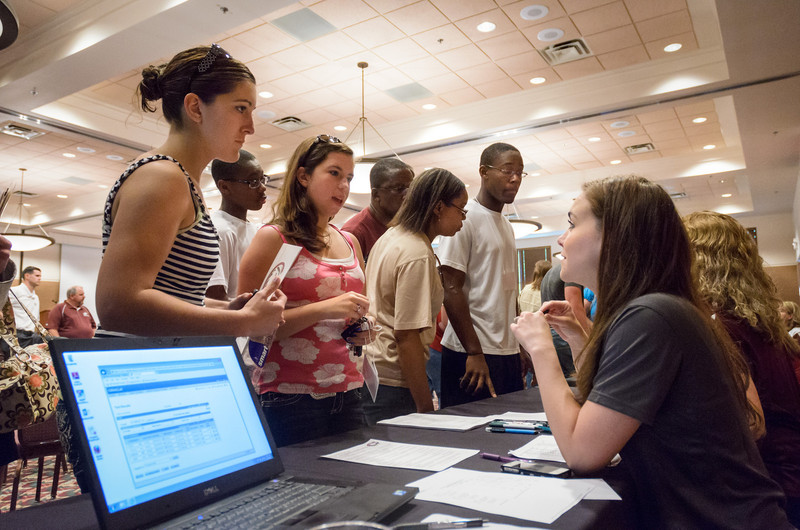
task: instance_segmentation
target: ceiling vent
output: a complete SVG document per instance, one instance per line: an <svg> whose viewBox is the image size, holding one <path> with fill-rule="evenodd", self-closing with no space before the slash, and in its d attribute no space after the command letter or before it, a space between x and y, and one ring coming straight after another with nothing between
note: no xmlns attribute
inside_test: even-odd
<svg viewBox="0 0 800 530"><path fill-rule="evenodd" d="M581 59L591 56L592 53L584 40L579 38L557 43L549 46L539 51L542 56L549 64L554 66Z"/></svg>
<svg viewBox="0 0 800 530"><path fill-rule="evenodd" d="M672 199L675 200L685 198L687 197L687 193L683 191L679 192L675 192L669 194Z"/></svg>
<svg viewBox="0 0 800 530"><path fill-rule="evenodd" d="M29 140L42 135L47 134L43 131L33 130L14 123L6 123L0 131L5 134L12 136Z"/></svg>
<svg viewBox="0 0 800 530"><path fill-rule="evenodd" d="M632 155L644 153L646 152L655 151L655 146L651 143L646 143L642 144L628 146L624 148L627 154Z"/></svg>
<svg viewBox="0 0 800 530"><path fill-rule="evenodd" d="M282 118L278 119L271 122L271 124L279 128L289 132L293 132L299 130L310 127L310 124L296 117L292 116Z"/></svg>

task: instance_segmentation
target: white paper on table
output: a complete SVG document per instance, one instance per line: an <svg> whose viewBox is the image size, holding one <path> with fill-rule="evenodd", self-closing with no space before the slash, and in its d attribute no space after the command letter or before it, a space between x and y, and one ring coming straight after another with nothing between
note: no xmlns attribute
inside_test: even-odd
<svg viewBox="0 0 800 530"><path fill-rule="evenodd" d="M410 413L409 414L379 421L378 424L432 429L464 432L491 421L483 417L476 417L441 414Z"/></svg>
<svg viewBox="0 0 800 530"><path fill-rule="evenodd" d="M465 520L465 518L446 514L434 513L424 518L421 522L426 523L444 522L449 523L461 521ZM494 530L515 530L525 528L529 529L534 527L527 526L523 527L509 524L487 521L482 524L480 528Z"/></svg>
<svg viewBox="0 0 800 530"><path fill-rule="evenodd" d="M517 458L527 459L542 460L566 463L566 462L557 445L554 436L543 434L537 436L532 440L521 447L517 449L509 451L511 455Z"/></svg>
<svg viewBox="0 0 800 530"><path fill-rule="evenodd" d="M373 439L351 448L324 455L321 457L351 462L386 467L390 467L431 471L441 471L479 452L478 450L392 442Z"/></svg>
<svg viewBox="0 0 800 530"><path fill-rule="evenodd" d="M499 415L486 416L488 422L496 419L503 420L519 420L542 421L546 421L547 419L544 412L529 413L521 412L513 412L509 411Z"/></svg>
<svg viewBox="0 0 800 530"><path fill-rule="evenodd" d="M592 486L593 489L583 498L586 500L622 500L621 498L605 480L601 479L567 479L573 482L580 481Z"/></svg>
<svg viewBox="0 0 800 530"><path fill-rule="evenodd" d="M483 472L456 468L452 468L408 484L421 489L415 499L450 504L490 513L550 524L580 501L594 487L584 482L545 477L519 475L504 473Z"/></svg>

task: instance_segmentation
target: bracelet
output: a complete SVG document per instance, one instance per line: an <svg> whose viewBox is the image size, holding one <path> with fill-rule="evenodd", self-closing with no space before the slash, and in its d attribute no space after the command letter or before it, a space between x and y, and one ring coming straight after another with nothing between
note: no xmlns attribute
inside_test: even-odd
<svg viewBox="0 0 800 530"><path fill-rule="evenodd" d="M484 352L480 351L482 352L477 352L473 353L465 352L468 357L471 356L484 355Z"/></svg>

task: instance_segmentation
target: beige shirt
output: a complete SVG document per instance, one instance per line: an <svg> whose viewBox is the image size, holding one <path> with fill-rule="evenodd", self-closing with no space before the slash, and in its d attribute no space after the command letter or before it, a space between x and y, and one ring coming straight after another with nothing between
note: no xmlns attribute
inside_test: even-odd
<svg viewBox="0 0 800 530"><path fill-rule="evenodd" d="M421 340L427 359L427 346L434 340L436 317L442 305L443 290L430 240L423 234L410 232L400 227L392 227L378 240L371 250L366 272L367 284L367 295L370 300L370 312L382 328L374 341L363 349L375 362L381 384L398 387L407 387L399 362L397 343L394 337L395 330L405 330L422 329Z"/></svg>
<svg viewBox="0 0 800 530"><path fill-rule="evenodd" d="M538 311L542 304L541 297L541 292L539 289L535 289L529 284L523 288L518 297L518 304L521 312L525 311L530 312L534 312Z"/></svg>

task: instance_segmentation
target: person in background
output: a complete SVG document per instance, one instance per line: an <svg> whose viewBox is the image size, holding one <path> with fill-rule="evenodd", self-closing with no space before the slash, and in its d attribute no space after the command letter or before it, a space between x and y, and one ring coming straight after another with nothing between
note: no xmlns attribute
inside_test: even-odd
<svg viewBox="0 0 800 530"><path fill-rule="evenodd" d="M530 364L520 353L519 345L507 327L517 314L516 301L517 292L515 239L510 222L502 215L503 205L512 203L526 174L521 154L515 146L497 142L487 147L481 154L479 171L481 178L481 187L476 198L467 205L468 214L462 229L452 237L442 237L437 253L440 259L444 290L444 303L449 319L442 342L442 367L440 404L442 408L523 389L523 364Z"/></svg>
<svg viewBox="0 0 800 530"><path fill-rule="evenodd" d="M143 111L155 111L155 102L161 99L161 109L170 128L165 144L137 158L110 190L103 216L103 256L97 280L97 312L104 329L142 335L214 335L263 336L273 333L282 320L285 298L273 285L251 296L247 294L230 303L221 301L204 306L206 288L218 260L217 235L205 206L200 185L201 173L213 159L234 163L247 136L253 133L252 115L257 99L254 77L247 67L215 44L181 51L165 65L145 67L137 90Z"/></svg>
<svg viewBox="0 0 800 530"><path fill-rule="evenodd" d="M414 176L413 168L396 158L379 159L370 171L371 200L369 206L353 216L343 225L342 230L350 233L358 239L364 256L366 262L372 247L381 235L385 233L390 222L399 210Z"/></svg>
<svg viewBox="0 0 800 530"><path fill-rule="evenodd" d="M552 268L552 264L546 260L539 260L534 264L534 268L531 277L531 281L523 287L518 296L518 304L520 312L525 311L534 312L538 310L542 303L541 296L541 287L542 281L546 273Z"/></svg>
<svg viewBox="0 0 800 530"><path fill-rule="evenodd" d="M14 311L18 339L20 346L24 348L30 345L45 342L35 328L38 321L40 312L40 301L38 296L35 292L36 288L40 285L42 277L41 269L34 266L28 266L23 269L21 276L20 284L11 288L10 300ZM33 321L28 313L34 317ZM20 305L24 304L25 309Z"/></svg>
<svg viewBox="0 0 800 530"><path fill-rule="evenodd" d="M747 421L758 413L745 398L749 377L746 363L724 330L712 321L708 310L696 290L691 271L692 256L686 232L672 200L663 188L641 177L629 176L587 182L568 213L569 228L558 240L563 249L562 276L565 281L585 285L598 295L598 308L595 322L588 334L566 301L548 301L537 313L523 313L511 328L533 360L542 400L552 433L569 467L581 475L604 468L619 452L621 472L632 480L629 500L638 515L637 528L792 528L783 509L784 495L765 470ZM576 356L578 395L565 382L548 327L552 326L568 341Z"/></svg>
<svg viewBox="0 0 800 530"><path fill-rule="evenodd" d="M16 276L16 264L10 260L11 241L0 235L0 308L4 307L8 298L11 285ZM15 439L15 432L12 431L4 433L0 433L0 467L4 466L18 459L19 455ZM0 361L6 361L9 349L0 349Z"/></svg>
<svg viewBox="0 0 800 530"><path fill-rule="evenodd" d="M780 303L775 285L765 270L754 239L739 222L727 215L706 211L689 214L684 221L694 254L694 273L702 296L738 346L749 366L763 411L766 434L758 443L761 456L772 478L780 484L787 497L787 513L791 523L800 527L800 385L794 375L792 362L800 359L800 346L787 334L778 310Z"/></svg>
<svg viewBox="0 0 800 530"><path fill-rule="evenodd" d="M375 401L364 395L363 406L367 421L371 426L381 420L409 413L433 411L434 407L426 372L429 345L434 339L437 314L442 306L443 292L431 243L438 236L452 236L461 229L468 197L464 183L446 169L435 168L424 171L413 182L403 204L392 222L392 227L375 242L366 272L370 311L380 329L374 341L364 349L375 363L380 383Z"/></svg>
<svg viewBox="0 0 800 530"><path fill-rule="evenodd" d="M221 196L220 208L211 213L211 218L219 237L219 259L206 291L206 297L221 300L232 300L237 296L238 268L243 255L260 226L247 220L248 211L260 211L266 202L266 185L267 179L260 164L254 155L244 149L240 149L238 162L228 163L216 158L211 165L211 172Z"/></svg>
<svg viewBox="0 0 800 530"><path fill-rule="evenodd" d="M800 340L800 306L792 301L782 301L778 308L780 316L789 334L796 340Z"/></svg>
<svg viewBox="0 0 800 530"><path fill-rule="evenodd" d="M77 338L93 338L97 326L94 319L89 310L84 305L85 296L84 287L75 285L66 290L66 300L54 306L49 312L47 328L51 335L56 337Z"/></svg>
<svg viewBox="0 0 800 530"><path fill-rule="evenodd" d="M358 241L329 223L347 201L354 170L353 151L335 137L322 135L306 139L297 147L289 161L283 186L273 209L273 219L259 230L242 258L239 271L239 293L245 293L259 287L284 242L300 246L302 250L284 278L282 289L288 298L284 323L277 331L263 366L255 368L252 379L277 445L282 446L365 426L360 394L364 381L357 363L360 353L352 346L362 346L372 340L371 333L365 330L352 337L350 345L342 336L347 326L367 315L370 305L364 293L363 261Z"/></svg>
<svg viewBox="0 0 800 530"><path fill-rule="evenodd" d="M593 321L595 317L596 313L597 305L597 300L595 294L588 288L583 288L583 294L584 306L585 312L589 319L589 320Z"/></svg>
<svg viewBox="0 0 800 530"><path fill-rule="evenodd" d="M447 314L443 304L436 318L435 334L434 339L429 346L429 357L426 366L426 372L430 389L431 390L435 410L440 409L439 398L441 391L441 377L442 355L442 348L441 341L448 322Z"/></svg>

